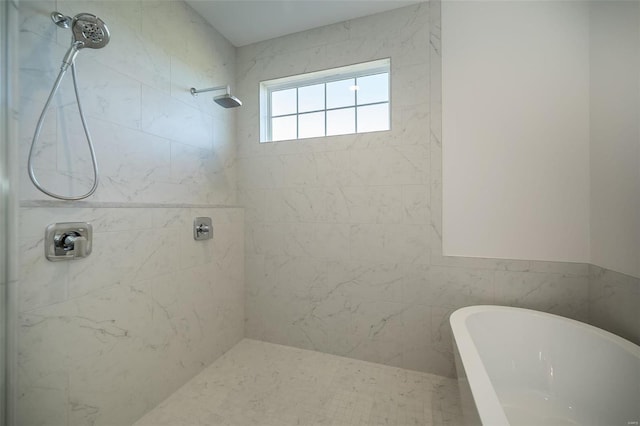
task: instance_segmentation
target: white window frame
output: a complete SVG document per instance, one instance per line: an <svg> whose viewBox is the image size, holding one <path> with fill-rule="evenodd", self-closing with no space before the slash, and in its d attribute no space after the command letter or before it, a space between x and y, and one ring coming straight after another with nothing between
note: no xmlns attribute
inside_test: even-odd
<svg viewBox="0 0 640 426"><path fill-rule="evenodd" d="M365 106L385 104L389 104L389 129L379 131L391 131L391 58L386 58L373 61L297 75L260 82L260 143L272 142L271 125L271 94L276 91L298 88L325 83L325 96L324 109L299 113L297 103L295 113L279 115L275 117L296 116L296 120L301 114L325 111L325 134L326 132L326 112L349 108L356 108L360 106ZM383 73L387 73L389 80L387 101L377 102L357 105L357 90L356 93L356 100L353 106L326 108L326 83L352 78L364 77ZM360 134L369 132L357 132L357 112L356 110L355 125L356 132L349 134ZM290 140L295 141L305 139L297 137L300 129L296 125L296 138ZM331 135L326 135L321 137L331 137Z"/></svg>

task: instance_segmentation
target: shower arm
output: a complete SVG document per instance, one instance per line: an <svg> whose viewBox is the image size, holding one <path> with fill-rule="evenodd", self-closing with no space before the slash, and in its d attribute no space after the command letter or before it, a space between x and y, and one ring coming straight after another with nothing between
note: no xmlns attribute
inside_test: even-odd
<svg viewBox="0 0 640 426"><path fill-rule="evenodd" d="M230 96L230 86L228 85L224 85L222 86L218 86L210 88L202 89L197 89L192 87L189 92L195 97L199 93L214 91L226 90L226 94Z"/></svg>

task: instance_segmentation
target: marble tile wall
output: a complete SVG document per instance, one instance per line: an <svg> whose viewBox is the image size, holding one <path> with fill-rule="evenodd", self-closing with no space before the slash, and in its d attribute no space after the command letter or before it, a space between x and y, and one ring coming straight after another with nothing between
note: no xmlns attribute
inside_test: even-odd
<svg viewBox="0 0 640 426"><path fill-rule="evenodd" d="M192 97L188 89L234 83L235 48L182 1L108 1L28 0L20 2L20 83L19 157L20 187L19 283L16 294L18 340L16 425L130 425L240 340L244 333L244 210L236 207L235 112L218 107L209 96ZM104 19L111 32L111 42L102 50L83 49L76 59L83 104L96 147L102 180L96 194L85 202L44 204L45 196L34 189L26 174L27 155L34 127L70 41L70 33L54 26L48 16L54 9L71 16L80 12L94 13ZM47 117L35 160L38 175L53 191L78 193L90 186L91 168L74 101L72 85L67 77ZM88 258L70 262L48 262L44 256L44 228L52 222L87 221L94 226L93 252ZM191 223L195 216L213 217L214 239L194 242Z"/></svg>
<svg viewBox="0 0 640 426"><path fill-rule="evenodd" d="M130 424L173 392L240 340L244 333L244 285L243 209L236 208L22 208L20 220L24 231L20 238L22 272L20 298L17 414L20 425L97 425ZM43 230L50 222L89 221L94 226L93 251L88 258L70 262L48 262L43 255ZM194 242L192 235L192 217L213 217L214 239Z"/></svg>
<svg viewBox="0 0 640 426"><path fill-rule="evenodd" d="M430 2L278 38L238 49L238 90L247 107L238 112L238 183L240 203L246 208L246 337L310 349L452 377L454 369L448 314L462 306L485 303L512 305L538 309L586 321L588 314L588 265L545 262L490 259L452 258L442 256L440 33L439 2ZM392 130L385 132L259 144L258 83L263 80L387 57L391 57Z"/></svg>
<svg viewBox="0 0 640 426"><path fill-rule="evenodd" d="M90 12L102 18L111 30L111 40L105 48L81 50L76 61L82 103L94 141L101 171L100 186L91 201L211 204L229 205L236 202L235 151L235 110L222 108L213 102L210 94L193 97L189 91L190 87L202 88L234 83L235 48L183 1L125 1L25 0L20 3L20 81L21 123L20 129L21 199L48 199L32 186L26 172L27 156L36 123L70 42L70 32L52 24L49 14L54 9L71 16L80 12ZM90 158L77 112L70 72L63 82L53 107L48 113L34 159L37 176L54 190L65 193L86 191L91 184Z"/></svg>
<svg viewBox="0 0 640 426"><path fill-rule="evenodd" d="M596 266L590 264L589 271L589 319L590 323L627 339L636 344L640 345L640 314L638 310L640 306L640 278L627 275Z"/></svg>

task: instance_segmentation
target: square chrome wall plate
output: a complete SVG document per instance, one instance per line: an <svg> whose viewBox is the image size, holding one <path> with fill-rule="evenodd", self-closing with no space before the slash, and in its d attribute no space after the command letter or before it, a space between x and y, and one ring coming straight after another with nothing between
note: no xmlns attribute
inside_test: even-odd
<svg viewBox="0 0 640 426"><path fill-rule="evenodd" d="M203 240L212 239L213 235L212 221L210 217L195 217L193 226L194 238L196 240Z"/></svg>
<svg viewBox="0 0 640 426"><path fill-rule="evenodd" d="M51 223L45 230L45 256L50 261L74 260L88 256L92 250L92 224L84 222Z"/></svg>

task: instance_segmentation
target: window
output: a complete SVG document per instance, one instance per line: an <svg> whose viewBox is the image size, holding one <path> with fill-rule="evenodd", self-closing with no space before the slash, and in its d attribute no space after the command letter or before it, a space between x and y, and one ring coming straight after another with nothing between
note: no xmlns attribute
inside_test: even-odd
<svg viewBox="0 0 640 426"><path fill-rule="evenodd" d="M355 65L261 82L260 86L261 92L261 142L289 140L389 130L390 126L390 59L384 59Z"/></svg>

